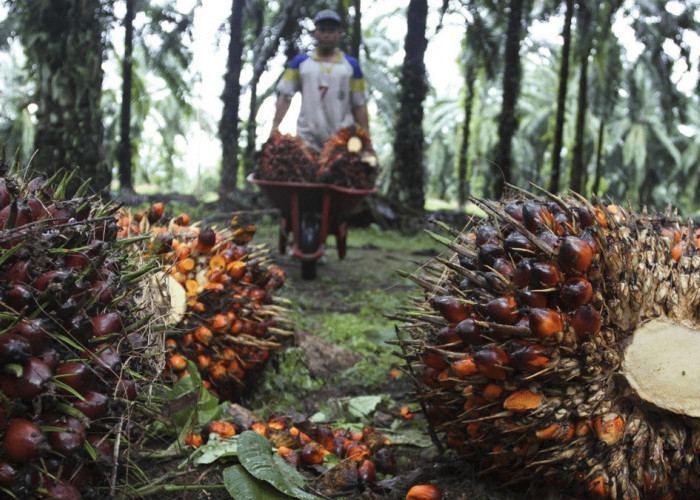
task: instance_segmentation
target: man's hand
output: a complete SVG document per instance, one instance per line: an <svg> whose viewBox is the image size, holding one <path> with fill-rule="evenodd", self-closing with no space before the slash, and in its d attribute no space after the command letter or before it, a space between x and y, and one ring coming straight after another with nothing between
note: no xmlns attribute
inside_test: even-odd
<svg viewBox="0 0 700 500"><path fill-rule="evenodd" d="M291 97L281 94L278 98L277 102L276 109L273 119L272 126L270 133L271 138L279 128L279 126L284 118L290 106L291 102Z"/></svg>
<svg viewBox="0 0 700 500"><path fill-rule="evenodd" d="M368 113L367 104L359 106L353 108L353 115L356 122L367 134L369 136L370 134Z"/></svg>

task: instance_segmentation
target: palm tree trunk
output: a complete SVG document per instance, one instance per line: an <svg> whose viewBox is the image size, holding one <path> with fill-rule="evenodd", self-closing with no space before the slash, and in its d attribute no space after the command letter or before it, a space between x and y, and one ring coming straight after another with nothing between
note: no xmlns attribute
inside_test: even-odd
<svg viewBox="0 0 700 500"><path fill-rule="evenodd" d="M225 202L226 194L237 188L239 145L239 121L238 117L240 98L240 75L242 63L242 26L243 0L233 0L231 15L229 20L230 28L230 38L224 88L222 97L223 103L223 111L219 126L219 134L222 144L222 160L220 184L220 191L221 199Z"/></svg>
<svg viewBox="0 0 700 500"><path fill-rule="evenodd" d="M249 115L246 130L246 146L244 156L244 170L246 177L255 170L256 162L255 154L257 134L256 134L258 103L258 93L257 91L259 78L254 73L254 77L250 83L251 91L249 106ZM264 7L262 3L258 3L254 12L255 30L255 36L258 40L262 33L264 22ZM253 66L256 67L259 54L256 52L253 56Z"/></svg>
<svg viewBox="0 0 700 500"><path fill-rule="evenodd" d="M499 119L498 133L499 141L495 165L494 180L494 196L498 198L503 197L505 184L511 182L512 173L512 140L517 130L518 124L515 114L519 91L521 76L521 67L519 51L521 39L523 6L523 0L509 0L509 12L504 61L502 109Z"/></svg>
<svg viewBox="0 0 700 500"><path fill-rule="evenodd" d="M421 212L425 204L423 159L424 137L422 126L423 112L423 102L427 92L427 83L424 56L427 45L425 34L427 14L427 0L410 0L407 12L407 32L405 40L405 57L402 65L398 120L396 124L394 144L394 164L392 170L392 181L389 187L389 197Z"/></svg>
<svg viewBox="0 0 700 500"><path fill-rule="evenodd" d="M474 65L467 61L465 75L466 93L464 107L464 118L462 130L462 139L459 152L458 163L458 201L460 208L466 204L466 200L470 193L469 184L467 180L469 143L470 127L474 94L475 72Z"/></svg>
<svg viewBox="0 0 700 500"><path fill-rule="evenodd" d="M597 140L596 154L595 167L594 180L592 188L592 194L598 197L602 172L602 158L604 135L605 126L607 125L606 115L601 116L601 117L598 129Z"/></svg>
<svg viewBox="0 0 700 500"><path fill-rule="evenodd" d="M575 143L573 150L573 154L570 185L571 190L578 193L583 194L585 167L584 154L585 132L587 101L587 79L588 57L591 49L587 49L582 51L580 63L579 85L578 92L578 105L576 122Z"/></svg>
<svg viewBox="0 0 700 500"><path fill-rule="evenodd" d="M66 0L62 2L49 2L33 0L24 0L11 6L19 16L19 31L28 59L35 69L36 81L37 122L35 140L36 153L31 163L35 170L50 175L62 168L80 169L76 181L67 188L71 195L81 182L89 179L91 188L95 191L110 187L111 173L104 160L102 110L100 103L103 75L104 44L103 37L107 16L105 5L99 0Z"/></svg>
<svg viewBox="0 0 700 500"><path fill-rule="evenodd" d="M361 0L354 0L354 5L355 15L353 21L353 26L351 44L351 48L350 52L353 57L359 58L359 55L362 37L361 24Z"/></svg>
<svg viewBox="0 0 700 500"><path fill-rule="evenodd" d="M125 36L124 41L124 53L122 69L122 96L120 122L120 142L118 152L118 158L119 168L118 173L120 189L126 192L133 192L132 165L131 122L131 106L133 51L133 45L134 29L133 25L134 13L134 0L126 0L126 11L124 19Z"/></svg>
<svg viewBox="0 0 700 500"><path fill-rule="evenodd" d="M559 191L560 187L561 163L561 153L563 145L563 136L566 99L568 85L569 65L569 57L571 41L571 28L574 6L574 0L566 0L566 8L564 25L562 34L563 42L559 80L554 144L552 154L552 165L551 176L549 186L549 191L555 193Z"/></svg>

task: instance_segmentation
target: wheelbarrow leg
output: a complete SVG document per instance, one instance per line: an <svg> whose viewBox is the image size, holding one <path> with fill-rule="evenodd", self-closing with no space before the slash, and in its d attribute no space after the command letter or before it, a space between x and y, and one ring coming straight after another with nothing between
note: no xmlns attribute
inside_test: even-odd
<svg viewBox="0 0 700 500"><path fill-rule="evenodd" d="M287 220L284 216L280 217L279 227L278 244L279 252L281 255L285 255L287 245L288 237L288 232L289 232Z"/></svg>
<svg viewBox="0 0 700 500"><path fill-rule="evenodd" d="M347 247L347 231L348 227L346 221L342 221L338 226L336 237L337 248L339 259L344 259L346 255Z"/></svg>

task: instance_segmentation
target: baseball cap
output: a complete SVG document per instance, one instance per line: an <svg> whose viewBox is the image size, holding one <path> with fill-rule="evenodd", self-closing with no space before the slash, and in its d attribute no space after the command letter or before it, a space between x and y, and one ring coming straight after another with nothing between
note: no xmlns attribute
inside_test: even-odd
<svg viewBox="0 0 700 500"><path fill-rule="evenodd" d="M334 11L329 9L325 9L318 12L314 19L314 24L318 24L319 22L326 21L331 21L340 24L342 23L340 16Z"/></svg>

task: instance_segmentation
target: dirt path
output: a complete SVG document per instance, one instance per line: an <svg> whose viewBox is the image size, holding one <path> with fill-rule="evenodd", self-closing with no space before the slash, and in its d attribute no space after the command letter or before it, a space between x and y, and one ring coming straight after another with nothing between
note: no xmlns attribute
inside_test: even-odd
<svg viewBox="0 0 700 500"><path fill-rule="evenodd" d="M360 351L358 359L352 345L343 345L343 335L322 334L329 322L341 320L334 328L343 330L342 322L354 316L363 316L369 322L376 321L396 339L391 322L385 318L383 324L379 316L398 313L396 307L409 305L408 298L420 292L418 286L398 274L397 269L413 273L432 256L442 251L442 247L428 238L377 233L373 242L364 229L351 229L361 242L354 242L351 234L346 258L339 261L334 240L330 238L323 262L318 263L316 280L302 280L300 261L286 255L280 255L277 250L276 234L263 234L261 240L271 246L274 262L284 269L288 281L280 294L287 298L298 313L301 326L301 336L297 336L297 345L315 346L306 350L307 367L317 362L338 367L335 375L361 358L374 355ZM365 491L342 498L403 499L412 484L429 482L442 487L445 499L503 499L524 498L501 490L493 483L474 480L472 469L448 455L440 455L428 437L426 424L420 411L415 413L412 421L397 425L395 411L399 406L408 405L418 410L416 400L412 396L412 385L406 377L395 379L388 377L380 384L374 378L364 386L355 379L334 376L332 368L325 383L313 393L300 394L302 409L311 414L331 398L378 394L389 395L395 405L390 404L373 415L375 426L395 426L399 433L391 438L397 442L394 451L397 467L395 474L385 479L383 490ZM341 350L333 352L321 342L327 342ZM375 362L385 363L387 358L380 355ZM380 349L391 349L390 344L383 343ZM392 310L382 310L381 304L385 304ZM391 372L391 366L386 365L384 373ZM372 335L366 332L358 332L354 335ZM368 372L368 380L377 375ZM401 361L393 357L395 366Z"/></svg>

